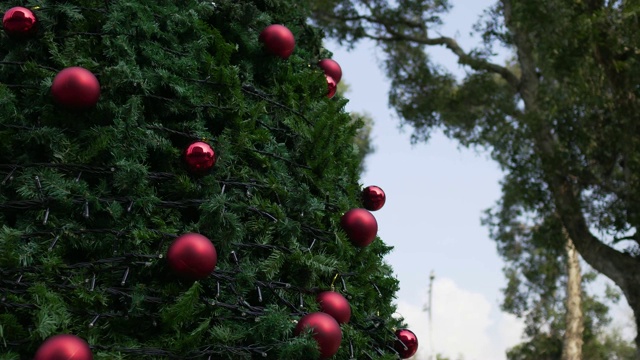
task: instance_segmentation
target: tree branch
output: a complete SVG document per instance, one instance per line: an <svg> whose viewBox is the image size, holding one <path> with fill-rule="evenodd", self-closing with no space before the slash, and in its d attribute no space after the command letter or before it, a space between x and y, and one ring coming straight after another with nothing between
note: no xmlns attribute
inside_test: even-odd
<svg viewBox="0 0 640 360"><path fill-rule="evenodd" d="M632 234L634 235L623 237L617 238L617 237L613 239L613 244L618 243L622 241L629 240L638 241L638 234L636 233Z"/></svg>
<svg viewBox="0 0 640 360"><path fill-rule="evenodd" d="M557 174L549 184L553 193L556 206L559 214L567 230L583 258L594 268L608 277L621 287L625 294L629 295L630 285L629 281L630 276L639 276L639 274L631 275L638 272L638 262L629 255L618 251L603 243L591 233L582 213L579 202L574 193L573 185L569 182L561 179Z"/></svg>
<svg viewBox="0 0 640 360"><path fill-rule="evenodd" d="M444 46L457 56L460 64L466 65L477 71L485 71L497 74L507 81L514 90L518 90L520 83L519 78L511 71L507 68L491 62L485 59L475 57L464 51L457 41L450 37L444 37L430 38L427 33L425 25L421 26L404 18L402 22L406 25L413 28L419 28L423 32L417 35L408 34L396 31L392 25L390 20L372 16L361 15L355 16L338 16L330 13L322 12L322 17L343 22L363 20L371 24L382 26L389 36L378 36L365 31L363 37L382 42L408 42L428 46Z"/></svg>

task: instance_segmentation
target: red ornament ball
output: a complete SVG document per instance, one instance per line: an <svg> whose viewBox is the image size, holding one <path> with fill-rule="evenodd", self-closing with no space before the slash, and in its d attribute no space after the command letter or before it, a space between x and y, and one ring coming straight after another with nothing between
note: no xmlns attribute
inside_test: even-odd
<svg viewBox="0 0 640 360"><path fill-rule="evenodd" d="M204 279L212 273L217 263L217 253L215 248L209 239L202 235L195 233L186 233L175 239L173 243L169 246L167 257L170 267L180 275L191 280L197 280Z"/></svg>
<svg viewBox="0 0 640 360"><path fill-rule="evenodd" d="M335 61L331 59L323 59L318 62L319 67L323 70L325 74L331 77L335 80L336 84L339 83L342 77L342 71L340 65Z"/></svg>
<svg viewBox="0 0 640 360"><path fill-rule="evenodd" d="M203 175L208 173L213 167L216 161L216 155L212 147L206 143L201 141L197 141L190 144L184 151L184 160L189 172L195 175Z"/></svg>
<svg viewBox="0 0 640 360"><path fill-rule="evenodd" d="M32 35L36 30L37 19L31 10L23 7L13 7L5 12L3 19L3 27L5 32L10 36L16 37Z"/></svg>
<svg viewBox="0 0 640 360"><path fill-rule="evenodd" d="M339 293L334 291L325 291L318 294L316 299L320 306L321 311L330 315L340 324L347 323L350 321L351 311L350 305L345 297Z"/></svg>
<svg viewBox="0 0 640 360"><path fill-rule="evenodd" d="M406 359L412 356L417 352L418 346L418 340L415 334L411 330L405 329L398 329L395 333L397 339L394 344L394 348L398 353L402 359Z"/></svg>
<svg viewBox="0 0 640 360"><path fill-rule="evenodd" d="M60 334L49 338L41 345L34 356L33 360L92 360L93 358L90 348L86 341L74 335L66 334Z"/></svg>
<svg viewBox="0 0 640 360"><path fill-rule="evenodd" d="M85 68L79 67L70 67L64 69L57 74L54 79L51 88L51 92L56 101L60 104L69 108L78 109L88 108L96 105L100 96L100 85L95 75Z"/></svg>
<svg viewBox="0 0 640 360"><path fill-rule="evenodd" d="M362 190L362 194L363 204L366 209L372 211L376 211L380 209L384 206L386 200L386 196L384 191L380 187L376 186L369 186Z"/></svg>
<svg viewBox="0 0 640 360"><path fill-rule="evenodd" d="M259 36L259 41L263 43L269 52L284 59L286 59L293 53L295 45L295 38L291 31L283 25L274 24L266 27Z"/></svg>
<svg viewBox="0 0 640 360"><path fill-rule="evenodd" d="M341 225L350 240L355 246L362 247L368 246L375 238L377 234L378 228L377 222L374 216L369 211L359 208L348 210L341 218Z"/></svg>
<svg viewBox="0 0 640 360"><path fill-rule="evenodd" d="M311 328L313 332L313 337L318 344L320 352L322 358L328 358L334 355L338 350L340 346L342 338L342 333L339 325L333 317L323 312L316 312L305 315L301 318L294 330L294 334L297 336L303 332L305 328Z"/></svg>
<svg viewBox="0 0 640 360"><path fill-rule="evenodd" d="M327 96L328 98L332 98L336 93L337 89L337 84L331 76L325 75L327 81L328 89Z"/></svg>

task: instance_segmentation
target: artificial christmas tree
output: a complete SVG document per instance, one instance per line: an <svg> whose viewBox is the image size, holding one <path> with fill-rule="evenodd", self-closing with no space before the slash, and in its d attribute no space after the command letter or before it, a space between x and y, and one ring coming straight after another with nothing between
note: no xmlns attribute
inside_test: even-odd
<svg viewBox="0 0 640 360"><path fill-rule="evenodd" d="M358 162L352 143L357 128L343 110L346 99L328 100L326 76L308 64L331 55L321 48L320 32L307 24L304 8L295 1L266 2L254 1L41 0L33 11L38 21L36 35L27 37L0 35L0 330L0 360L29 359L52 337L63 334L87 341L94 359L313 359L321 357L317 335L302 326L295 336L296 321L320 310L315 298L339 277L335 290L349 300L351 319L340 326L341 340L334 359L396 359L394 328L402 325L390 316L396 311L391 302L399 284L381 258L391 249L380 240L363 249L352 245L339 224L342 213L359 205ZM95 75L99 99L95 104L61 102L51 91L56 74L67 68L82 68ZM285 24L295 37L296 51L285 60L264 51L258 34L272 23ZM1 12L24 3L0 1ZM201 152L186 152L195 142L202 142ZM172 248L182 234L190 235Z"/></svg>

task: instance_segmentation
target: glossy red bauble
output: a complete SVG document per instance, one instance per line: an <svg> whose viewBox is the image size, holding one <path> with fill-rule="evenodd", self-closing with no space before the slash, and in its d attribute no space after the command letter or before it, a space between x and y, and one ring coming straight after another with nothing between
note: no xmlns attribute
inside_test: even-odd
<svg viewBox="0 0 640 360"><path fill-rule="evenodd" d="M320 306L321 311L330 315L340 324L347 323L349 322L351 314L351 308L346 298L338 292L332 291L325 291L317 295L316 299Z"/></svg>
<svg viewBox="0 0 640 360"><path fill-rule="evenodd" d="M197 141L190 144L185 150L183 155L185 163L189 172L195 175L203 175L208 173L213 167L216 161L216 154L210 145L201 141Z"/></svg>
<svg viewBox="0 0 640 360"><path fill-rule="evenodd" d="M341 218L341 226L346 233L351 242L356 246L361 247L367 246L374 241L377 234L378 228L377 222L374 216L369 211L359 208L348 210Z"/></svg>
<svg viewBox="0 0 640 360"><path fill-rule="evenodd" d="M93 73L86 69L81 67L70 67L64 69L57 74L54 79L51 88L51 92L56 101L60 104L69 108L78 109L88 108L96 105L100 96L100 85Z"/></svg>
<svg viewBox="0 0 640 360"><path fill-rule="evenodd" d="M367 186L362 192L363 205L367 210L374 211L378 210L384 206L386 200L386 196L384 191L380 187L376 186Z"/></svg>
<svg viewBox="0 0 640 360"><path fill-rule="evenodd" d="M331 76L325 75L327 82L328 87L327 96L328 98L332 98L336 93L337 89L337 84Z"/></svg>
<svg viewBox="0 0 640 360"><path fill-rule="evenodd" d="M342 77L342 71L340 65L335 61L331 59L321 59L318 64L320 68L324 71L325 75L331 76L336 83L339 83Z"/></svg>
<svg viewBox="0 0 640 360"><path fill-rule="evenodd" d="M215 247L207 237L196 233L186 233L175 239L168 249L167 259L171 268L180 275L185 278L192 280L197 280L204 279L212 273L217 263L217 253Z"/></svg>
<svg viewBox="0 0 640 360"><path fill-rule="evenodd" d="M34 34L36 30L37 19L31 10L23 7L13 7L6 11L3 17L3 26L4 30L9 36L16 37L28 36Z"/></svg>
<svg viewBox="0 0 640 360"><path fill-rule="evenodd" d="M398 353L402 359L406 359L412 356L417 352L418 346L418 340L415 334L411 330L405 329L398 329L395 333L397 338L394 344L394 348Z"/></svg>
<svg viewBox="0 0 640 360"><path fill-rule="evenodd" d="M313 333L313 337L318 344L320 352L322 358L328 358L334 355L338 350L340 346L342 338L342 333L339 325L333 317L323 312L316 312L305 315L301 318L293 331L296 336L300 334L307 328L311 328Z"/></svg>
<svg viewBox="0 0 640 360"><path fill-rule="evenodd" d="M295 46L295 38L291 31L283 25L274 24L266 27L259 36L259 41L263 43L268 51L277 56L286 59L293 53Z"/></svg>
<svg viewBox="0 0 640 360"><path fill-rule="evenodd" d="M41 345L34 356L33 360L92 360L93 358L90 348L86 341L74 335L66 334L60 334L49 338Z"/></svg>

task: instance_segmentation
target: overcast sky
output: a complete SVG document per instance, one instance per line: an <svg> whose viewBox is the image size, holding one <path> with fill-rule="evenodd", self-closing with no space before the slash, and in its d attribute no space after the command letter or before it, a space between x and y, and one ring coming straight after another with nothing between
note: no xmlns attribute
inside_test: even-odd
<svg viewBox="0 0 640 360"><path fill-rule="evenodd" d="M351 87L346 96L350 101L346 110L370 113L375 121L373 136L376 152L367 158L367 170L362 179L363 185L379 185L388 194L385 206L375 213L379 226L379 236L396 249L386 258L399 278L401 288L398 294L398 310L418 337L420 345L415 359L426 360L433 346L434 350L455 359L461 354L465 360L506 360L505 350L520 342L523 327L522 321L500 311L501 289L505 284L502 268L504 264L497 254L495 243L488 236L488 229L479 225L482 212L496 203L500 196L499 182L502 175L496 164L482 154L466 149L459 149L456 143L438 133L426 144L410 145L410 128L403 132L398 129L399 121L387 105L389 82L378 65L383 55L371 42L364 42L350 52L329 41L325 46L334 53L333 58L340 63L343 70L343 80ZM494 1L484 0L453 0L454 9L445 19L445 25L440 31L443 35L455 37L467 51L479 41L468 35L478 16ZM431 59L461 76L465 71L445 48L430 48ZM429 274L433 269L436 277L433 289L433 344L430 340L427 314L422 310L427 301ZM629 326L629 310L625 303L612 312L619 325ZM504 51L496 61L503 62ZM634 331L627 331L629 337Z"/></svg>

